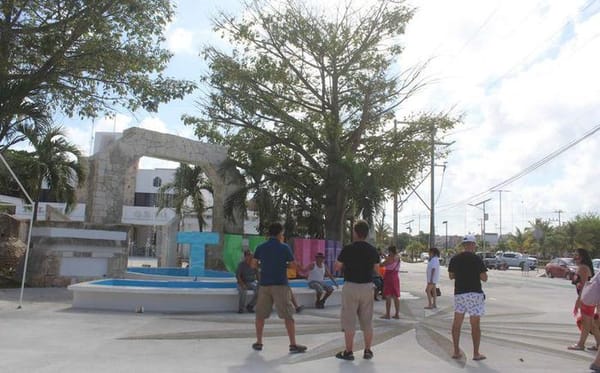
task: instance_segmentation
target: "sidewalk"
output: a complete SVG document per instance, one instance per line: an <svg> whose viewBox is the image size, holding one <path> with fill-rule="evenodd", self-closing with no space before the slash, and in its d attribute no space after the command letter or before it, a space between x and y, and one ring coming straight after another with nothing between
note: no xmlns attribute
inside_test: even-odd
<svg viewBox="0 0 600 373"><path fill-rule="evenodd" d="M339 329L339 307L327 307L323 310L309 309L296 316L298 342L310 347L306 354L290 355L283 323L274 315L266 322L264 351L256 352L249 347L255 341L253 315L232 313L163 314L85 311L71 309L71 294L65 289L25 289L23 309L17 310L19 289L0 289L0 372L321 372L390 372L400 369L407 372L587 372L595 353L580 351L568 351L565 347L577 341L578 331L571 313L575 295L574 287L566 280L535 277L534 271L524 278L519 271L490 271L489 282L484 286L487 296L487 314L482 320L482 351L489 359L473 362L468 322L464 324L461 345L467 358L459 361L451 359L452 284L442 269L442 293L436 313L424 310L425 264L402 264L401 289L421 298L401 300L401 320L382 320L377 317L383 313L384 302L376 302L374 360L362 360L361 332L356 333L355 362L337 360L332 356L343 347L343 335ZM591 337L587 345L594 344Z"/></svg>

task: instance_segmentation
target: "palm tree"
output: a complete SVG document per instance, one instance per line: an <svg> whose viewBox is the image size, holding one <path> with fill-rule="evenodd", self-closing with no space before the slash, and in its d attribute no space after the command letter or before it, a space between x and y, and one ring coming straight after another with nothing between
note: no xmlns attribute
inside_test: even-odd
<svg viewBox="0 0 600 373"><path fill-rule="evenodd" d="M392 235L391 228L385 221L385 210L382 209L377 215L377 219L374 227L375 233L375 240L378 247L382 247L387 245L390 243L396 247L397 243L393 241Z"/></svg>
<svg viewBox="0 0 600 373"><path fill-rule="evenodd" d="M279 178L285 176L271 173L266 163L262 149L258 148L254 151L246 153L243 162L235 161L230 158L223 166L222 172L227 172L228 169L238 169L244 179L245 184L240 188L225 201L225 216L230 219L234 218L236 210L242 211L243 216L247 216L248 207L257 212L258 220L257 233L262 234L266 234L269 224L275 221L279 221L281 216L283 215L284 195L279 188L277 182Z"/></svg>
<svg viewBox="0 0 600 373"><path fill-rule="evenodd" d="M37 210L42 192L45 181L49 191L49 196L57 201L66 202L65 213L72 211L76 205L76 188L82 186L85 180L85 168L81 162L82 154L78 148L67 140L63 127L52 124L39 126L19 126L20 131L34 149L30 154L30 165L27 171L30 181L28 187L31 196L34 202L34 211L32 222L37 221Z"/></svg>
<svg viewBox="0 0 600 373"><path fill-rule="evenodd" d="M568 247L571 251L575 251L577 232L577 225L572 222L568 222L563 228L567 237Z"/></svg>
<svg viewBox="0 0 600 373"><path fill-rule="evenodd" d="M384 190L380 187L380 183L376 175L372 173L370 169L356 165L351 165L350 168L351 179L348 188L347 204L345 214L349 229L344 231L344 235L351 240L352 227L356 219L359 218L366 220L371 228L375 230L375 220L378 213L382 211L385 198Z"/></svg>
<svg viewBox="0 0 600 373"><path fill-rule="evenodd" d="M523 231L521 231L517 226L516 229L516 234L511 236L509 240L509 245L513 251L517 251L522 252L526 242L527 238L526 236L527 232L527 228Z"/></svg>
<svg viewBox="0 0 600 373"><path fill-rule="evenodd" d="M46 98L39 95L31 95L9 111L9 116L2 115L5 113L0 113L0 151L2 153L13 145L27 139L22 129L27 126L33 126L36 128L51 126L52 121L49 109L46 102ZM10 92L4 92L6 97L10 97Z"/></svg>
<svg viewBox="0 0 600 373"><path fill-rule="evenodd" d="M205 200L202 191L204 190L212 193L213 189L200 166L191 166L187 164L182 164L176 169L173 181L162 185L159 189L158 211L171 206L174 208L177 215L181 220L185 214L188 200L191 200L192 208L197 215L199 231L203 231L206 222L203 215L207 208ZM169 196L171 193L173 196L171 202Z"/></svg>
<svg viewBox="0 0 600 373"><path fill-rule="evenodd" d="M542 256L545 257L547 249L546 240L549 235L553 232L553 228L548 221L544 221L540 218L536 218L533 222L529 222L531 226L529 231L530 231L538 244Z"/></svg>

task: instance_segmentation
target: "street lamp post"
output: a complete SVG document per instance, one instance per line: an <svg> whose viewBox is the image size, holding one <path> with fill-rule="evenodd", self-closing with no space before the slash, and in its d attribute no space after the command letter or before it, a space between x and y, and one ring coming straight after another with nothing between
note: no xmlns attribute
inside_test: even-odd
<svg viewBox="0 0 600 373"><path fill-rule="evenodd" d="M156 256L157 230L156 226L157 204L157 198L159 194L159 190L162 184L162 179L158 176L153 179L153 187L157 189L153 197L154 207L152 216L153 218L153 223L150 240L150 245L147 245L146 249L151 252L146 252L146 256ZM150 248L154 247L154 255L152 255Z"/></svg>
<svg viewBox="0 0 600 373"><path fill-rule="evenodd" d="M487 220L487 216L485 210L485 203L486 203L492 199L490 198L487 199L483 201L482 201L475 204L468 204L471 206L478 208L479 205L483 205L482 209L483 213L482 224L482 236L483 246L482 251L485 252L485 246L486 242L485 237L485 221Z"/></svg>

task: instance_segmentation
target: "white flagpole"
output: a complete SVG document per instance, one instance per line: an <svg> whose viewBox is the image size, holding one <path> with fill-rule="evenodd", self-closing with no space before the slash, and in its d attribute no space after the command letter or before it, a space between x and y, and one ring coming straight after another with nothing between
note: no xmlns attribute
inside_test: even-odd
<svg viewBox="0 0 600 373"><path fill-rule="evenodd" d="M32 207L32 215L30 221L28 232L26 251L25 256L25 260L23 270L21 285L18 309L22 309L22 303L28 263L28 259L29 253L33 222L34 211L35 205L32 199L19 180L3 156L0 151L0 158L9 171L12 176L17 183L29 202Z"/></svg>

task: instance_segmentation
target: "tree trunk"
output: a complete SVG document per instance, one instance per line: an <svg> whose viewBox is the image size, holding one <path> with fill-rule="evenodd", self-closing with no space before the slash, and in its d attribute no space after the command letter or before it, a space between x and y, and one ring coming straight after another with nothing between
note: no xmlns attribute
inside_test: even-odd
<svg viewBox="0 0 600 373"><path fill-rule="evenodd" d="M343 199L345 199L345 192L341 190L338 191L328 192L328 195L333 194L326 199L334 202L328 204L326 208L326 227L325 238L329 240L336 240L341 242L343 237L344 209L344 204L339 202Z"/></svg>
<svg viewBox="0 0 600 373"><path fill-rule="evenodd" d="M31 224L35 223L38 219L38 210L39 204L42 188L43 182L43 178L39 176L39 180L37 185L37 189L33 191L34 195L34 202L33 209L32 220ZM38 169L38 175L42 173Z"/></svg>
<svg viewBox="0 0 600 373"><path fill-rule="evenodd" d="M32 224L37 221L38 217L38 209L39 203L37 199L35 202L34 200L34 206L33 204L32 209L33 207L31 223Z"/></svg>
<svg viewBox="0 0 600 373"><path fill-rule="evenodd" d="M341 242L343 239L343 231L347 198L346 176L341 166L336 165L332 165L329 167L326 193L325 222L325 238L329 240L336 240Z"/></svg>

